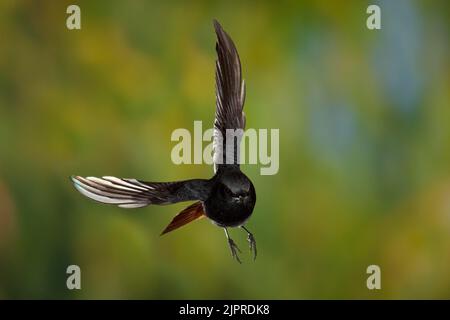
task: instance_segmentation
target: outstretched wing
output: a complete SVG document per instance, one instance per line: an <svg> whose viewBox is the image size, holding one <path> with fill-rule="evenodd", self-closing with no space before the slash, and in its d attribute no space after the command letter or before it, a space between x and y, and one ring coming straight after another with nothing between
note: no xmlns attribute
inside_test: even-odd
<svg viewBox="0 0 450 320"><path fill-rule="evenodd" d="M214 20L214 25L217 37L216 49L217 53L216 70L216 107L214 127L214 164L215 172L220 164L239 164L239 147L245 125L245 116L243 109L245 98L245 84L242 79L240 59L233 41L216 20ZM226 148L227 144L227 129L233 129L235 136L229 139L229 148Z"/></svg>
<svg viewBox="0 0 450 320"><path fill-rule="evenodd" d="M107 204L113 204L123 208L137 208L146 206L152 204L161 205L193 200L205 200L209 193L209 181L198 179L174 182L146 182L134 179L123 179L110 176L105 176L101 178L93 177L88 177L72 176L71 178L76 189L85 196L96 201Z"/></svg>

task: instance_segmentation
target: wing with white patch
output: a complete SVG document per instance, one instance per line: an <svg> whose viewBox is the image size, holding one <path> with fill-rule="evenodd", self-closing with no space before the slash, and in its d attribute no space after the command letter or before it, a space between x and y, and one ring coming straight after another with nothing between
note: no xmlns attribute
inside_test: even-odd
<svg viewBox="0 0 450 320"><path fill-rule="evenodd" d="M107 204L113 204L123 208L137 208L146 206L152 204L161 205L193 200L205 200L209 193L209 181L198 179L174 182L146 182L134 179L126 179L109 176L105 176L101 178L93 177L88 177L72 176L72 180L76 189L85 196L96 201Z"/></svg>
<svg viewBox="0 0 450 320"><path fill-rule="evenodd" d="M245 84L242 79L240 59L235 46L231 38L222 28L218 22L214 19L214 25L217 37L216 50L217 54L216 69L216 107L214 127L214 164L215 172L220 164L239 164L239 148L245 126L245 116L243 109L245 98ZM229 146L227 149L227 139ZM230 133L233 134L230 139Z"/></svg>

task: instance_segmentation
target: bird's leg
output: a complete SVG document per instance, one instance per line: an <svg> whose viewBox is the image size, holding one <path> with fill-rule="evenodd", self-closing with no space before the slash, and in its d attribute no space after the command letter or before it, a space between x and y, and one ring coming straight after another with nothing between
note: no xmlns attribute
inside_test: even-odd
<svg viewBox="0 0 450 320"><path fill-rule="evenodd" d="M247 233L247 240L249 243L251 253L252 251L253 253L253 257L255 261L257 254L256 241L253 235L245 226L241 226L241 228L245 230Z"/></svg>
<svg viewBox="0 0 450 320"><path fill-rule="evenodd" d="M224 228L224 229L227 239L231 252L233 258L235 258L240 264L241 262L237 253L238 250L239 254L241 251L237 246L235 243L230 237L228 233L227 228Z"/></svg>

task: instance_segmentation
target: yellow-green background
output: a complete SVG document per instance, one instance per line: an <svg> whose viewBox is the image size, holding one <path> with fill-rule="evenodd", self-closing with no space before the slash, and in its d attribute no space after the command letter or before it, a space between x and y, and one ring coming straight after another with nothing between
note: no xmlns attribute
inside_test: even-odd
<svg viewBox="0 0 450 320"><path fill-rule="evenodd" d="M450 298L450 172L449 11L448 1L220 1L26 1L4 0L0 2L0 298L276 298ZM217 18L235 41L241 57L247 88L247 126L253 128L280 128L280 171L274 176L259 176L259 166L246 165L242 168L255 183L258 199L249 227L257 238L259 253L256 263L250 260L244 232L232 229L231 234L244 251L242 266L232 260L222 230L203 220L160 238L159 233L186 204L130 210L97 204L76 193L69 180L69 175L111 175L160 181L212 176L210 165L175 165L170 161L171 133L175 128L193 128L193 120L203 120L205 127L213 122L215 39L211 19ZM382 6L382 30L370 32L366 27L366 7L373 2ZM382 267L382 290L374 292L366 289L366 267L372 263ZM66 266L77 263L82 269L82 291L66 290ZM82 30L68 31L65 25L67 5L74 3L81 6Z"/></svg>

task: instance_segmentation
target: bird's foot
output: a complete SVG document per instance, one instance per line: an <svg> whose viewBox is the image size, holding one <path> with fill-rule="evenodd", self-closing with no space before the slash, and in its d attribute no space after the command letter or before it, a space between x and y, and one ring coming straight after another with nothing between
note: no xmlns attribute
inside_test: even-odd
<svg viewBox="0 0 450 320"><path fill-rule="evenodd" d="M256 259L257 254L256 241L252 233L248 233L247 238L247 240L249 243L250 250L253 254L253 260L257 260Z"/></svg>
<svg viewBox="0 0 450 320"><path fill-rule="evenodd" d="M236 259L241 265L241 261L237 253L237 252L241 253L241 251L235 243L231 238L228 238L228 242L231 252L233 258Z"/></svg>

